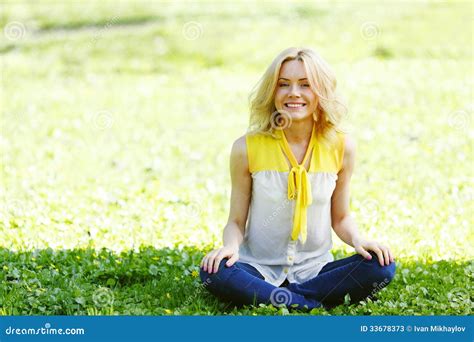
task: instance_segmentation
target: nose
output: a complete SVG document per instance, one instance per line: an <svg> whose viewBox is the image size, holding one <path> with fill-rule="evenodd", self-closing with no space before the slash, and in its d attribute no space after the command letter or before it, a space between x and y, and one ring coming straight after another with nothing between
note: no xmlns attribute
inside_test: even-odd
<svg viewBox="0 0 474 342"><path fill-rule="evenodd" d="M292 97L299 97L299 90L298 85L294 84L290 87L289 95L290 97L294 96Z"/></svg>

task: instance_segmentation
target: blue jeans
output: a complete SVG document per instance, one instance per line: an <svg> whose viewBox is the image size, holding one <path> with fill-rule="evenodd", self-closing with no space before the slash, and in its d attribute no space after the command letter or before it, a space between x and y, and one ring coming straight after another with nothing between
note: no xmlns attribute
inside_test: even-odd
<svg viewBox="0 0 474 342"><path fill-rule="evenodd" d="M373 295L388 284L394 277L396 265L394 261L387 265L381 266L375 253L371 252L372 260L367 260L358 254L331 262L325 265L317 276L303 283L290 283L286 281L279 288L265 281L263 276L252 266L246 263L238 261L229 267L225 266L226 258L221 261L217 273L210 274L200 269L200 276L207 290L221 300L228 301L238 306L263 303L278 306L285 305L289 308L293 308L301 310L309 310L319 307L329 308L343 303L346 294L350 294L351 302L357 302Z"/></svg>

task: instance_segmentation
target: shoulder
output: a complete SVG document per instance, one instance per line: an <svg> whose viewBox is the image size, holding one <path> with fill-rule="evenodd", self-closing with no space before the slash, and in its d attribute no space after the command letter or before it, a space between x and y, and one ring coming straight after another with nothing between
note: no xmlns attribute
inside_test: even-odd
<svg viewBox="0 0 474 342"><path fill-rule="evenodd" d="M262 149L266 149L266 148L271 146L277 139L268 134L258 132L256 133L247 133L243 135L235 140L232 146L232 155L238 156L242 158L246 158L250 155L257 153Z"/></svg>
<svg viewBox="0 0 474 342"><path fill-rule="evenodd" d="M233 143L232 148L232 152L230 153L237 155L246 156L247 154L247 135L243 135L235 140Z"/></svg>
<svg viewBox="0 0 474 342"><path fill-rule="evenodd" d="M260 132L247 132L246 134L238 138L234 143L232 149L233 160L239 159L241 163L245 163L246 166L251 173L258 171L272 169L282 169L279 151L276 147L278 140L273 137L272 135Z"/></svg>
<svg viewBox="0 0 474 342"><path fill-rule="evenodd" d="M250 155L255 154L264 151L266 151L274 145L277 141L276 136L272 136L271 134L264 132L247 132L246 134L238 139L236 140L242 139L240 143L242 146L245 142L247 153Z"/></svg>
<svg viewBox="0 0 474 342"><path fill-rule="evenodd" d="M277 141L278 143L278 135L274 134L275 135L265 132L248 132L245 136L247 147L247 151L251 153L258 151L265 151L273 147Z"/></svg>
<svg viewBox="0 0 474 342"><path fill-rule="evenodd" d="M239 164L244 166L248 169L248 161L247 140L247 135L243 135L235 140L232 145L231 154L231 163Z"/></svg>
<svg viewBox="0 0 474 342"><path fill-rule="evenodd" d="M350 157L354 155L356 151L356 142L353 136L351 135L346 133L345 135L344 133L344 156L346 156L346 155Z"/></svg>
<svg viewBox="0 0 474 342"><path fill-rule="evenodd" d="M349 134L345 133L344 136L344 145L343 149L344 153L343 158L343 166L342 164L343 169L346 168L352 169L354 167L356 150L356 142L354 138Z"/></svg>

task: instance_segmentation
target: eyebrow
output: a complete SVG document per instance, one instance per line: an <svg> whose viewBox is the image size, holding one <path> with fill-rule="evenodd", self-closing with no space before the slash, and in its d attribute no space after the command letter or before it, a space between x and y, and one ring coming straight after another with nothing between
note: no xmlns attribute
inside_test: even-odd
<svg viewBox="0 0 474 342"><path fill-rule="evenodd" d="M277 80L282 80L280 79L290 81L289 79L284 78L280 78ZM299 79L299 81L303 80L307 80L307 78L303 78Z"/></svg>

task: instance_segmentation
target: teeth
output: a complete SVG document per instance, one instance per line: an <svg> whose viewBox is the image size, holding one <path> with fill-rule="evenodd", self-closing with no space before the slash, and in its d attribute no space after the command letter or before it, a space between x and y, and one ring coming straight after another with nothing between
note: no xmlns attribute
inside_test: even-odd
<svg viewBox="0 0 474 342"><path fill-rule="evenodd" d="M304 104L286 104L287 107L294 107L292 108L300 107L304 106Z"/></svg>

